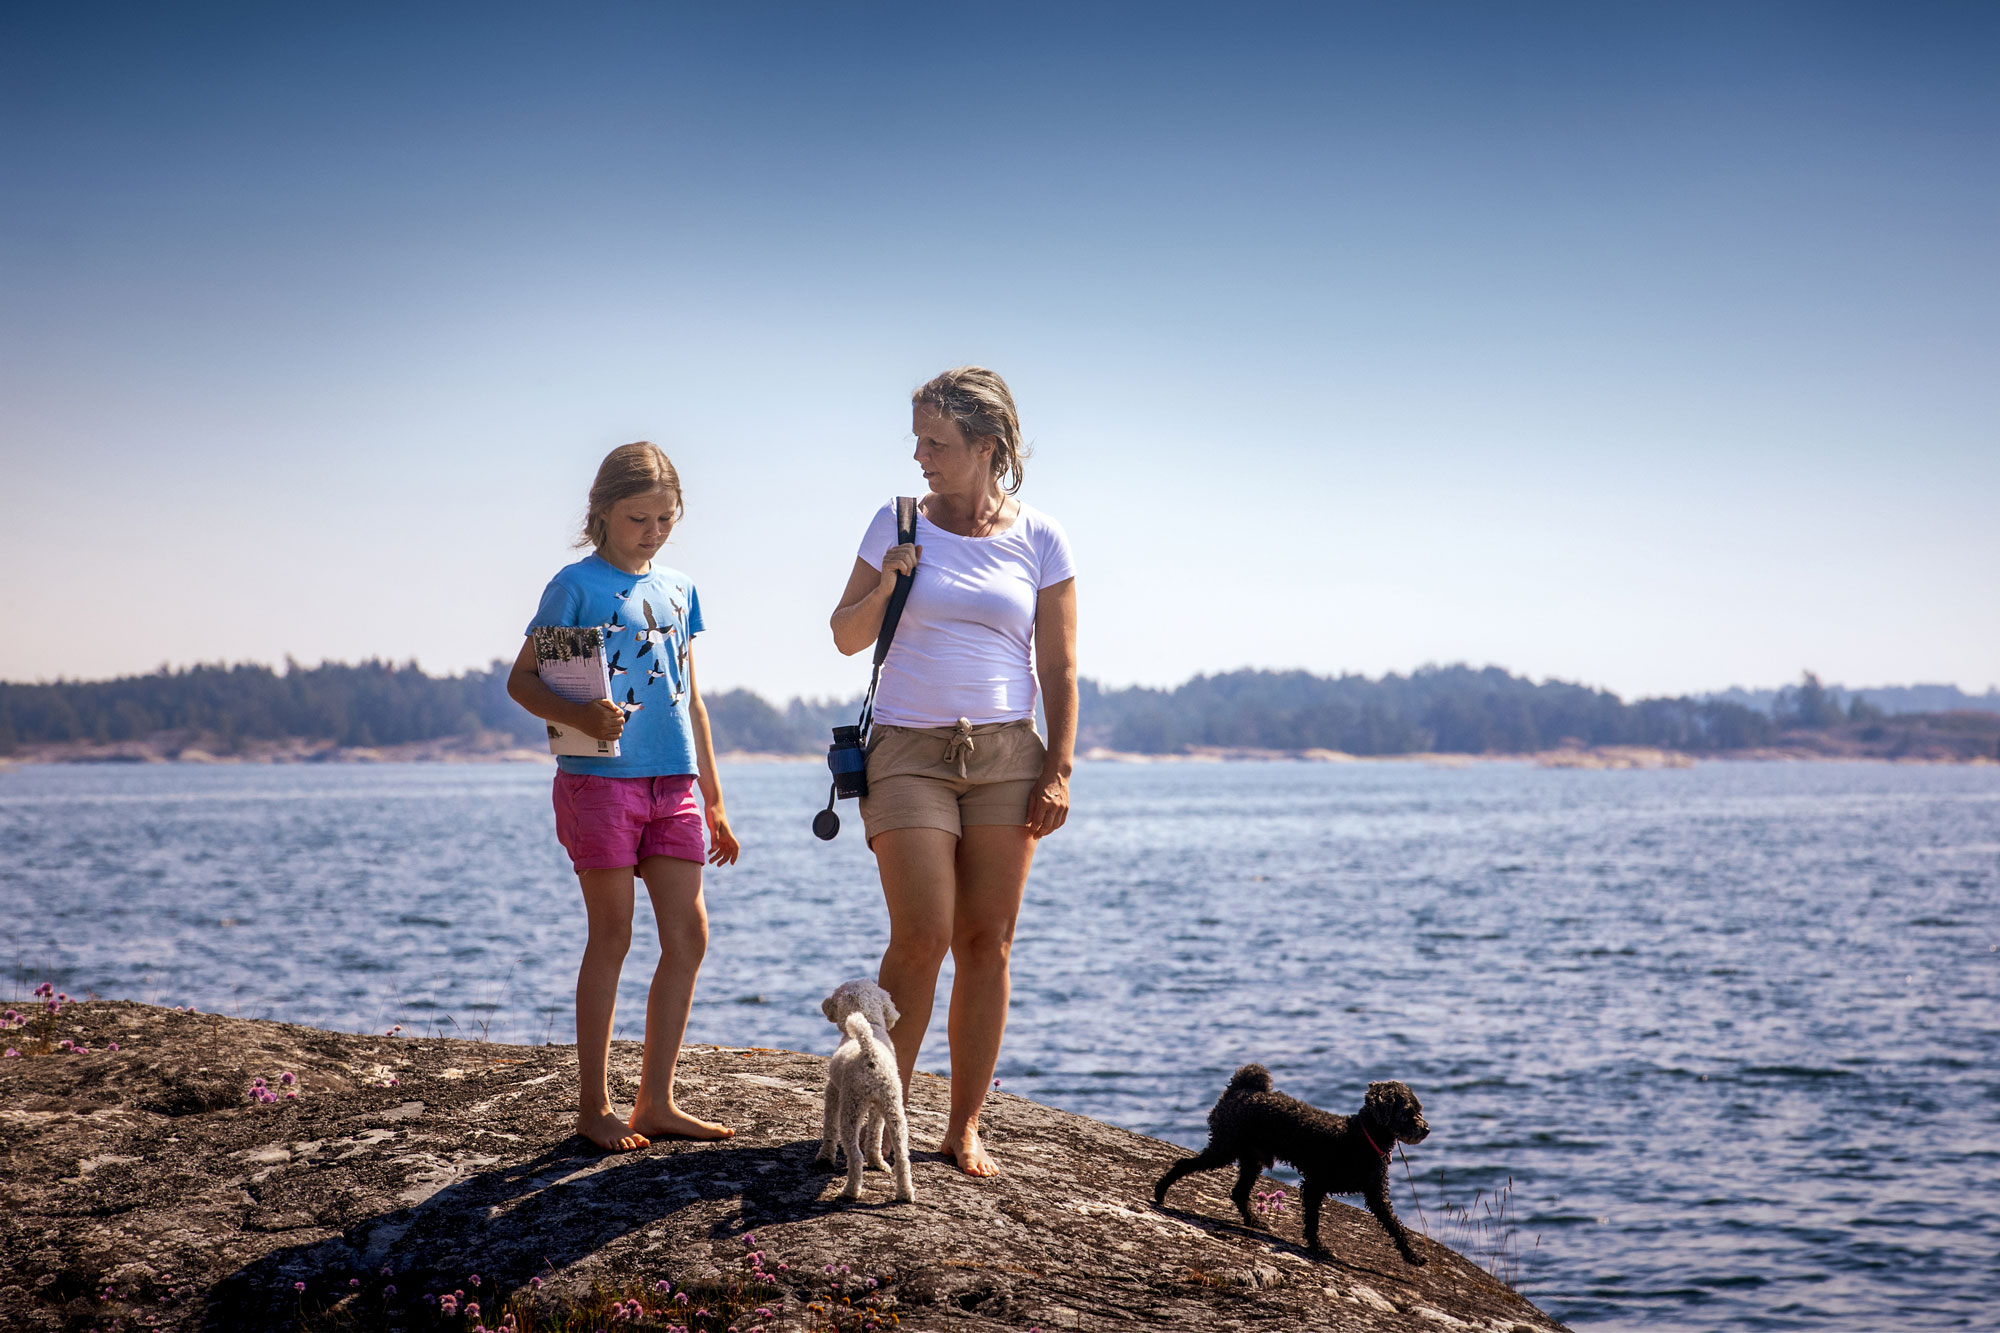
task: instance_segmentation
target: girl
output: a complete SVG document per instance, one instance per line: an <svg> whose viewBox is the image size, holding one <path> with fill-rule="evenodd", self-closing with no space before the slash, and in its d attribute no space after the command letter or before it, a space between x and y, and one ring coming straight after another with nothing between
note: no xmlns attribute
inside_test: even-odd
<svg viewBox="0 0 2000 1333"><path fill-rule="evenodd" d="M613 449L596 473L578 546L592 545L594 553L560 570L547 586L530 626L594 626L603 628L615 699L574 704L555 694L540 680L531 642L525 643L509 675L508 693L536 717L621 743L618 758L560 757L553 795L557 834L577 872L587 912L588 938L578 977L576 1001L579 1071L578 1132L608 1151L644 1148L652 1135L715 1139L733 1136L733 1129L688 1114L673 1102L674 1071L708 934L702 884L704 819L710 836L705 860L715 865L734 864L739 852L719 790L711 734L692 666L691 639L704 628L698 597L689 576L653 562L684 509L678 475L665 453L648 441ZM619 974L630 942L636 868L651 897L663 952L649 991L641 1083L631 1117L621 1121L610 1102L606 1069Z"/></svg>

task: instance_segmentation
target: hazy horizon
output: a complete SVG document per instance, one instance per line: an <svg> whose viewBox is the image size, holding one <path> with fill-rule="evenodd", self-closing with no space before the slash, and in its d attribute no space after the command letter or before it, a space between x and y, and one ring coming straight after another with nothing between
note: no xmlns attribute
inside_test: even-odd
<svg viewBox="0 0 2000 1333"><path fill-rule="evenodd" d="M907 393L944 366L979 361L1010 379L1034 450L1022 498L1062 520L1078 557L1082 672L1108 684L1165 685L1242 665L1376 676L1426 662L1476 661L1643 697L1787 684L1808 664L1827 681L1949 682L1976 694L1999 674L2000 183L1990 158L2000 125L2000 8L1970 4L1399 6L872 8L350 4L337 10L116 3L0 9L0 678L107 678L177 661L410 659L448 673L507 656L568 546L597 459L628 439L658 439L684 474L688 515L665 559L697 580L710 627L695 651L702 683L781 699L857 693L867 666L835 653L825 624L872 509L910 486Z"/></svg>
<svg viewBox="0 0 2000 1333"><path fill-rule="evenodd" d="M0 678L0 685L89 685L171 671L183 671L199 668L265 667L282 677L293 664L304 670L327 665L354 665L359 663L326 659L310 662L288 655L275 661L254 660L158 663L152 671L130 672L117 677L12 679ZM1856 685L1820 677L1822 687L1845 694L1934 688L1955 689L1970 699L2000 694L2000 681L1976 689L1959 682L1929 681L1898 681ZM1465 667L1475 670L1499 669L1539 684L1558 683L1608 690L1604 684L1552 676L1526 676L1498 662L1424 662L1412 667L1380 673L1355 673L1377 681L1385 675L1410 676L1424 671ZM1246 664L1199 672L1157 685L1144 682L1111 682L1083 671L1080 677L1102 690L1115 691L1140 687L1172 690L1200 676L1214 677L1243 671L1281 673L1306 669ZM1729 685L1685 692L1691 697L1772 694L1801 682L1802 672L1783 682L1752 684L1734 682ZM383 655L374 659L400 669L411 665L433 677L458 676L499 664L505 659L452 669L432 669L415 657ZM796 699L817 703L858 699L865 690L865 679L850 690L808 694L773 695L752 689L768 701L781 705ZM1611 690L1627 703L1645 697ZM1322 677L1338 677L1341 672L1309 672ZM738 688L730 685L710 685L710 691Z"/></svg>

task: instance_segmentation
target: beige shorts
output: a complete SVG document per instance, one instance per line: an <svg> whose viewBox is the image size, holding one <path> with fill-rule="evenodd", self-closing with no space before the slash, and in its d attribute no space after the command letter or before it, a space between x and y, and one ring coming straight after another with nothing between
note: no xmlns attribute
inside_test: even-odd
<svg viewBox="0 0 2000 1333"><path fill-rule="evenodd" d="M1025 825L1028 807L1047 754L1030 718L1011 722L938 728L910 728L880 724L872 728L867 754L868 795L859 800L866 837L870 843L882 832L912 827L935 828L959 836L967 825Z"/></svg>

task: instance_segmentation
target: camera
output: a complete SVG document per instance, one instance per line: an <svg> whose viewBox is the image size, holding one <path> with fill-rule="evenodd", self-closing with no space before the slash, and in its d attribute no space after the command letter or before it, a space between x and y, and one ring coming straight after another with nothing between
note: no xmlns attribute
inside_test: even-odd
<svg viewBox="0 0 2000 1333"><path fill-rule="evenodd" d="M867 795L866 756L862 743L861 729L857 726L840 726L833 728L834 740L828 751L827 762L838 798L860 797Z"/></svg>
<svg viewBox="0 0 2000 1333"><path fill-rule="evenodd" d="M833 808L836 799L866 796L867 792L866 757L863 740L864 727L858 725L833 727L834 740L828 751L827 763L833 779L827 807L816 814L812 826L814 834L822 840L830 840L838 834L840 821Z"/></svg>

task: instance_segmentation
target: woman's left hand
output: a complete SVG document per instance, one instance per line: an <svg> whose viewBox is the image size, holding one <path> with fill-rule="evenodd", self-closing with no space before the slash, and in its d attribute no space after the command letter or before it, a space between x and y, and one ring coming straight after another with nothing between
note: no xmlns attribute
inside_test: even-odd
<svg viewBox="0 0 2000 1333"><path fill-rule="evenodd" d="M720 804L706 807L705 814L710 834L710 845L707 855L707 862L712 865L734 864L738 858L740 846L730 827L726 814Z"/></svg>
<svg viewBox="0 0 2000 1333"><path fill-rule="evenodd" d="M1025 824L1032 836L1039 839L1048 835L1063 826L1066 821L1070 806L1067 776L1058 772L1043 774L1039 779L1030 800Z"/></svg>

